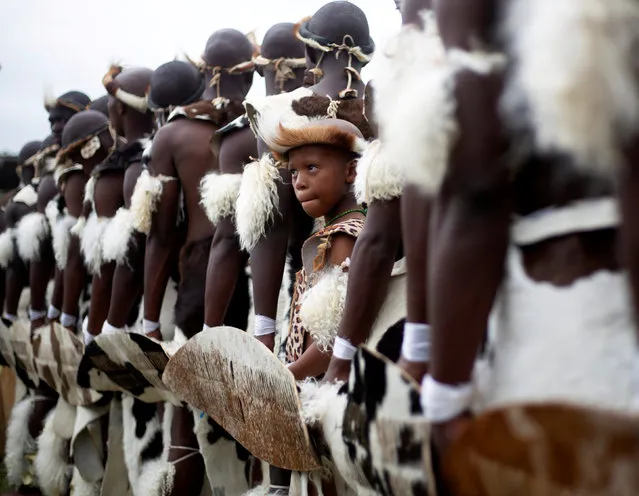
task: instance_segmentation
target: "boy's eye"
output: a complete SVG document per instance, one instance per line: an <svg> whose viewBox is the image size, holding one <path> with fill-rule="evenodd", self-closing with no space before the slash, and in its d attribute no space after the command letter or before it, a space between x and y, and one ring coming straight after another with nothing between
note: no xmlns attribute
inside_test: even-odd
<svg viewBox="0 0 639 496"><path fill-rule="evenodd" d="M307 168L310 171L314 171L318 169L318 166L314 164L309 164Z"/></svg>
<svg viewBox="0 0 639 496"><path fill-rule="evenodd" d="M292 177L296 177L298 173L297 169L289 169L289 171Z"/></svg>

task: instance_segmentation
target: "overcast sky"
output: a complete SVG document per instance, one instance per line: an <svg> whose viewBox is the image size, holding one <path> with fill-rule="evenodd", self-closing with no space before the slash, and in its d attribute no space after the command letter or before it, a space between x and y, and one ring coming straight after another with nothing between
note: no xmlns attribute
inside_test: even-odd
<svg viewBox="0 0 639 496"><path fill-rule="evenodd" d="M270 26L278 22L296 22L306 15L310 15L327 2L322 0L171 0L112 0L105 2L90 0L1 0L0 8L0 151L17 152L26 141L45 138L49 133L47 115L43 107L43 95L46 87L56 96L72 89L84 91L93 99L105 94L100 80L112 61L154 68L184 52L194 58L200 55L210 34L221 28L236 28L243 32L256 31L259 41ZM352 0L367 13L373 38L379 48L399 28L400 18L392 0ZM263 92L263 80L256 75L252 91ZM375 66L375 60L364 71L364 80L374 76Z"/></svg>

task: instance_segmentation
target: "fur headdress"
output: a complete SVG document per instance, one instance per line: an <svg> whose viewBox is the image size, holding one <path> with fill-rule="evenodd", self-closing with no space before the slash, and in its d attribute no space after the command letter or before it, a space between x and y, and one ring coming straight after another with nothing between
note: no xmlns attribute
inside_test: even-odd
<svg viewBox="0 0 639 496"><path fill-rule="evenodd" d="M367 143L358 128L348 121L337 119L323 119L311 121L297 128L287 128L280 124L278 133L274 141L273 155L278 159L285 159L287 153L292 149L308 145L326 145L349 151L361 156L366 148Z"/></svg>
<svg viewBox="0 0 639 496"><path fill-rule="evenodd" d="M117 76L122 73L123 69L121 66L116 65L112 65L109 70L102 79L103 84L108 93L126 105L134 109L143 114L147 112L148 110L147 98L148 88L144 96L139 96L124 90L116 79Z"/></svg>

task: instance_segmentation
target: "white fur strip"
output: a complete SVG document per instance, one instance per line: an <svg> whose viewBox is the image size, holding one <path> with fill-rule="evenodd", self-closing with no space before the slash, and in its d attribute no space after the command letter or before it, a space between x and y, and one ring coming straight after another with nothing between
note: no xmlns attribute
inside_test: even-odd
<svg viewBox="0 0 639 496"><path fill-rule="evenodd" d="M95 187L96 181L95 176L91 176L88 180L85 186L84 201L90 203L93 209L95 209L95 204L94 200L95 194Z"/></svg>
<svg viewBox="0 0 639 496"><path fill-rule="evenodd" d="M376 140L369 145L357 164L357 174L354 186L356 198L359 203L369 203L373 201L387 201L401 196L404 182L403 176L403 172L397 163L390 157L386 155L383 146L379 140Z"/></svg>
<svg viewBox="0 0 639 496"><path fill-rule="evenodd" d="M197 409L194 413L194 431L197 437L209 481L212 487L213 494L244 494L249 488L249 482L246 477L248 464L249 466L252 460L243 461L238 458L236 441L232 439L227 439L221 436L213 443L208 440L213 428L209 423L207 415L201 416Z"/></svg>
<svg viewBox="0 0 639 496"><path fill-rule="evenodd" d="M344 310L348 278L348 273L338 266L331 266L317 273L317 282L306 290L301 298L300 317L303 325L310 334L320 350L328 350L332 347Z"/></svg>
<svg viewBox="0 0 639 496"><path fill-rule="evenodd" d="M43 429L37 440L38 450L34 463L35 472L41 489L46 496L61 496L67 494L70 481L69 478L69 473L70 438L72 433L66 439L57 433L55 427L55 410L53 410L47 415Z"/></svg>
<svg viewBox="0 0 639 496"><path fill-rule="evenodd" d="M291 92L246 100L244 104L248 115L251 127L255 134L260 137L271 150L283 152L285 150L276 145L276 138L278 135L280 125L289 128L297 128L312 120L307 116L300 116L293 111L292 104L295 100L314 95L309 88L299 88Z"/></svg>
<svg viewBox="0 0 639 496"><path fill-rule="evenodd" d="M146 169L140 175L138 179L132 196L130 209L132 217L133 228L142 233L147 234L150 232L152 217L157 208L157 204L161 197L163 188L163 183L170 181L177 180L177 178L163 175L155 176L151 176Z"/></svg>
<svg viewBox="0 0 639 496"><path fill-rule="evenodd" d="M102 245L105 232L111 220L103 217L98 217L93 211L88 218L81 237L81 249L87 270L93 275L99 275L101 267L104 262L102 254Z"/></svg>
<svg viewBox="0 0 639 496"><path fill-rule="evenodd" d="M7 477L11 485L17 487L22 483L22 478L27 468L24 454L35 452L35 441L31 438L28 428L28 421L33 411L34 402L31 396L25 398L14 406L11 412L7 432L4 463L7 471Z"/></svg>
<svg viewBox="0 0 639 496"><path fill-rule="evenodd" d="M406 179L422 187L425 192L432 193L438 190L445 174L451 147L458 131L453 94L455 68L448 62L432 16L427 15L423 32L414 26L406 26L378 55L380 59L378 76L374 82L375 94L375 113L380 126L379 133L386 157L390 157L394 163L403 169Z"/></svg>
<svg viewBox="0 0 639 496"><path fill-rule="evenodd" d="M18 203L22 203L28 206L34 206L37 202L37 193L32 185L28 185L19 190L18 193L13 197L12 201Z"/></svg>
<svg viewBox="0 0 639 496"><path fill-rule="evenodd" d="M0 234L0 267L6 269L15 256L14 235L14 229L8 227L5 231Z"/></svg>
<svg viewBox="0 0 639 496"><path fill-rule="evenodd" d="M134 229L133 228L132 213L127 209L121 206L116 213L105 230L102 248L103 257L105 262L110 262L115 261L118 265L122 265L126 264L126 258L129 246Z"/></svg>
<svg viewBox="0 0 639 496"><path fill-rule="evenodd" d="M269 153L265 153L258 162L252 162L245 166L239 191L236 208L236 229L239 236L240 244L244 250L251 251L260 239L265 236L269 222L272 222L278 209L279 200L277 188L277 182L281 180L280 174Z"/></svg>
<svg viewBox="0 0 639 496"><path fill-rule="evenodd" d="M208 173L202 179L200 185L201 203L209 219L214 225L218 224L221 219L234 216L239 191L242 180L242 174L226 174Z"/></svg>
<svg viewBox="0 0 639 496"><path fill-rule="evenodd" d="M122 404L124 452L128 475L134 496L159 496L163 494L166 488L163 487L164 477L173 473L174 468L168 460L170 441L170 427L173 416L173 407L169 404L165 405L165 412L166 421L161 420L159 411L146 423L143 436L139 438L136 434L136 419L134 415L134 399L128 395L123 395ZM141 460L142 453L154 439L158 435L162 436L163 441L162 450L159 457L146 460ZM158 408L152 405L145 405L146 408Z"/></svg>
<svg viewBox="0 0 639 496"><path fill-rule="evenodd" d="M529 110L538 145L545 150L558 150L572 154L582 166L602 170L615 164L621 140L636 132L639 127L639 94L637 90L636 49L639 38L639 3L633 0L518 0L512 2L507 18L506 28L514 50L515 68L507 102L511 117L519 124L523 116L522 106Z"/></svg>
<svg viewBox="0 0 639 496"><path fill-rule="evenodd" d="M16 242L19 255L26 262L36 261L40 259L41 244L47 237L50 233L49 225L45 214L37 212L32 212L21 219L16 228Z"/></svg>
<svg viewBox="0 0 639 496"><path fill-rule="evenodd" d="M67 214L57 220L55 224L52 227L52 234L53 248L57 266L61 271L66 267L68 255L68 250L70 239L70 235L71 229L77 224L78 219Z"/></svg>

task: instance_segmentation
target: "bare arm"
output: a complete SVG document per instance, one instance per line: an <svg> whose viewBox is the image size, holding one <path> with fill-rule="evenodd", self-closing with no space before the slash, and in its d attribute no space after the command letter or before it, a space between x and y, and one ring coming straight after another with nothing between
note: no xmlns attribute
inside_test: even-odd
<svg viewBox="0 0 639 496"><path fill-rule="evenodd" d="M241 250L235 231L234 219L231 217L221 218L217 225L211 247L207 270L205 301L205 324L212 327L222 325L236 285L239 272L245 269L247 255ZM219 159L220 174L241 174L245 163L257 153L255 138L250 130L246 129L230 135L224 138L221 145Z"/></svg>
<svg viewBox="0 0 639 496"><path fill-rule="evenodd" d="M398 198L387 202L372 202L369 208L365 226L353 248L344 314L340 326L338 335L356 346L365 342L371 331L387 292L395 256L398 250L401 238L400 217L400 202ZM332 357L325 381L346 380L350 369L350 361Z"/></svg>
<svg viewBox="0 0 639 496"><path fill-rule="evenodd" d="M289 369L297 380L302 380L308 377L316 377L326 372L331 358L330 352L323 352L317 347L315 343L311 343L298 360L289 366ZM349 236L343 235L332 236L328 263L335 266L339 266L354 253L355 239Z"/></svg>
<svg viewBox="0 0 639 496"><path fill-rule="evenodd" d="M180 186L177 180L163 182L162 194L152 219L151 229L147 238L144 277L144 313L145 319L155 322L159 322L164 294L170 276L172 251L179 205ZM171 137L166 128L159 131L155 138L153 148L150 167L151 176L163 175L173 177L177 177L171 153L170 141Z"/></svg>
<svg viewBox="0 0 639 496"><path fill-rule="evenodd" d="M76 235L70 234L69 243L67 250L67 262L64 271L64 291L62 308L62 312L73 317L79 317L79 302L86 278L86 271L80 248L80 243L79 239ZM84 187L86 183L86 177L83 172L73 172L66 180L64 191L65 202L69 215L78 219L82 214L84 193Z"/></svg>
<svg viewBox="0 0 639 496"><path fill-rule="evenodd" d="M30 289L30 304L32 309L37 310L46 310L46 293L49 282L55 271L55 259L53 253L51 241L51 237L47 236L41 243L39 260L31 262L29 271ZM44 214L47 204L54 198L58 191L52 174L43 178L38 188L37 211Z"/></svg>
<svg viewBox="0 0 639 496"><path fill-rule="evenodd" d="M124 327L127 323L136 301L143 289L145 249L146 237L140 233L134 233L133 238L133 243L131 243L127 252L127 263L115 267L113 277L111 299L107 320L112 325L118 328Z"/></svg>

